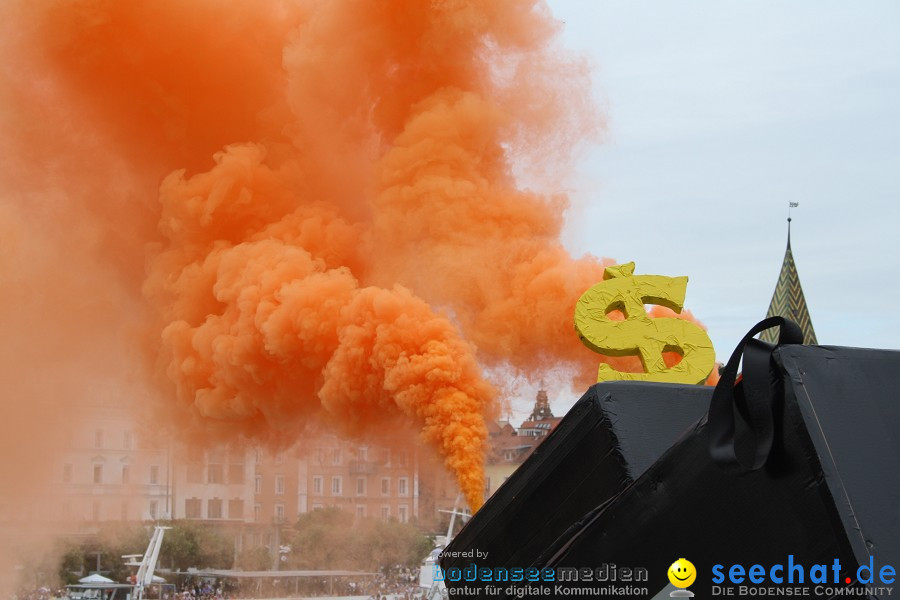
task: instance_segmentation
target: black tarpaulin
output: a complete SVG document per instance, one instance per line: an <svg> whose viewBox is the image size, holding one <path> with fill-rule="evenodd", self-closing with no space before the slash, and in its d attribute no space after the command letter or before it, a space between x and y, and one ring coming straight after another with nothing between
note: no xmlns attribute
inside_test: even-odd
<svg viewBox="0 0 900 600"><path fill-rule="evenodd" d="M774 353L789 378L789 389L795 398L822 466L823 472L856 555L860 560L873 553L882 561L900 567L900 352L823 346L784 346Z"/></svg>
<svg viewBox="0 0 900 600"><path fill-rule="evenodd" d="M804 567L807 585L811 566L841 564L840 574L830 585L842 589L848 577L855 586L858 565L900 566L900 372L900 352L834 347L783 346L774 353L775 371L785 375L783 400L775 403L775 438L772 452L763 469L739 473L714 464L709 453L708 425L705 419L613 500L588 513L546 550L534 567L593 567L607 563L648 569L648 598L667 586L667 567L683 556L695 565L699 574L691 589L698 597L711 597L713 567L720 564L726 573L731 565L769 567L790 562ZM824 586L819 597L838 597L842 594Z"/></svg>
<svg viewBox="0 0 900 600"><path fill-rule="evenodd" d="M477 561L463 554L476 549L490 558L478 566L502 567L526 567L531 565L558 537L587 512L615 495L643 472L706 412L712 391L710 387L651 383L611 382L593 385L572 408L554 431L493 495L446 549L448 554L458 552L464 556L441 558L442 569L463 568ZM484 582L472 581L467 586L481 590Z"/></svg>

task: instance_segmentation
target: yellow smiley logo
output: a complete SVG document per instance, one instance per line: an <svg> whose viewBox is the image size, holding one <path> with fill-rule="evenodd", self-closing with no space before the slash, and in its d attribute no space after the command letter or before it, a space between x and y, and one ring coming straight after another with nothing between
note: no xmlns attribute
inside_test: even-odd
<svg viewBox="0 0 900 600"><path fill-rule="evenodd" d="M683 558L678 558L669 568L667 573L669 580L675 587L682 588L687 588L696 580L696 570L693 564L689 561Z"/></svg>

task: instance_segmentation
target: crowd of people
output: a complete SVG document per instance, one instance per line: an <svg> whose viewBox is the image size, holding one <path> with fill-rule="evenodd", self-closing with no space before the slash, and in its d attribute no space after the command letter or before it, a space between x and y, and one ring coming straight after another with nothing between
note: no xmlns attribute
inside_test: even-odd
<svg viewBox="0 0 900 600"><path fill-rule="evenodd" d="M355 577L304 577L297 579L287 576L282 579L248 580L238 583L231 579L219 580L196 578L183 582L174 598L165 600L230 600L256 598L324 597L333 596L352 596L377 600L419 600L427 597L427 590L418 585L419 569L397 565L380 569L377 574Z"/></svg>
<svg viewBox="0 0 900 600"><path fill-rule="evenodd" d="M378 575L366 581L361 591L372 600L417 600L426 598L427 589L419 587L419 570L398 565L394 567L383 569Z"/></svg>
<svg viewBox="0 0 900 600"><path fill-rule="evenodd" d="M47 587L39 587L41 588L31 589L24 588L20 589L15 593L10 596L10 600L53 600L53 598L59 598L66 595L65 589L62 589L54 591Z"/></svg>
<svg viewBox="0 0 900 600"><path fill-rule="evenodd" d="M183 584L180 592L176 592L172 600L221 600L234 595L228 592L233 592L232 586L224 582L214 581L205 581L201 579L197 579ZM169 600L167 597L162 600Z"/></svg>
<svg viewBox="0 0 900 600"><path fill-rule="evenodd" d="M246 582L242 585L230 579L219 579L192 577L179 582L176 586L153 586L146 597L152 600L233 600L243 598L289 598L293 596L307 597L352 596L377 600L418 600L427 598L428 590L419 586L419 569L397 565L380 569L377 574L354 577L304 577L294 582L289 578L251 582ZM45 587L32 590L21 589L8 600L56 600L67 597L66 589L54 590Z"/></svg>

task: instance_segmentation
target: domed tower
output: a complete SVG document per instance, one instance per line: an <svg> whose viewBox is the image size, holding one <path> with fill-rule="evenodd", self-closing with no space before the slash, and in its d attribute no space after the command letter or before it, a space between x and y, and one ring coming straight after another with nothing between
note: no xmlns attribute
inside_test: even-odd
<svg viewBox="0 0 900 600"><path fill-rule="evenodd" d="M549 401L547 393L544 389L544 383L541 379L541 385L537 394L534 408L530 416L528 417L528 421L538 421L555 418L549 406Z"/></svg>

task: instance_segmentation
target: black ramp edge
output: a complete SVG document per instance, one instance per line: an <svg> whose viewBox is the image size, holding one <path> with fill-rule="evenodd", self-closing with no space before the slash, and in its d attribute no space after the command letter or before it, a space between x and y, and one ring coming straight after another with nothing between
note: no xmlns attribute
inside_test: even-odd
<svg viewBox="0 0 900 600"><path fill-rule="evenodd" d="M712 597L712 566L744 565L785 563L790 555L795 563L810 566L818 564L832 565L835 559L840 560L840 579L856 574L857 562L816 453L796 403L787 401L782 408L784 422L778 464L738 476L719 467L710 459L705 419L699 423L637 480L565 540L557 540L557 552L540 567L595 568L605 564L648 569L647 598L653 597L668 584L667 569L677 559L683 557L695 564L698 576L691 589L698 597Z"/></svg>
<svg viewBox="0 0 900 600"><path fill-rule="evenodd" d="M706 412L712 391L709 387L636 382L616 382L592 385L552 433L494 494L448 546L447 553L487 552L488 561L477 561L465 556L443 556L439 562L444 570L454 567L462 569L476 561L480 567L526 567L531 565L569 528L588 512L612 498L651 464ZM469 588L483 588L483 582L469 582Z"/></svg>
<svg viewBox="0 0 900 600"><path fill-rule="evenodd" d="M552 461L525 463L514 494L492 498L492 510L504 513L507 529L495 527L490 512L477 514L473 522L484 516L479 535L469 536L459 550L511 536L517 543L480 565L483 577L504 576L530 566L531 582L496 585L487 598L585 596L669 597L669 568L681 557L693 563L697 578L689 587L695 597L794 596L829 598L885 596L899 584L900 549L900 351L787 344L776 349L751 337L768 319L751 329L738 346L714 395L708 389L620 382L596 385L581 399L602 416L587 428L578 415L568 425L567 443L546 444L547 455L554 455L555 471L547 473ZM681 394L704 394L700 415L713 399L708 417L690 413L698 398L681 399ZM732 387L742 353L745 370L741 383ZM785 321L781 330L790 332L796 325ZM513 524L529 533L517 537ZM605 446L595 456L597 442Z"/></svg>
<svg viewBox="0 0 900 600"><path fill-rule="evenodd" d="M707 413L713 388L708 386L678 385L655 383L645 383L639 386L622 382L597 384L611 393L602 400L603 409L610 421L614 433L619 443L619 448L626 460L626 469L632 480L640 476L685 432Z"/></svg>
<svg viewBox="0 0 900 600"><path fill-rule="evenodd" d="M784 346L775 354L789 377L789 383L813 443L821 460L827 482L858 561L865 562L871 554L880 562L900 567L900 351L821 346Z"/></svg>

